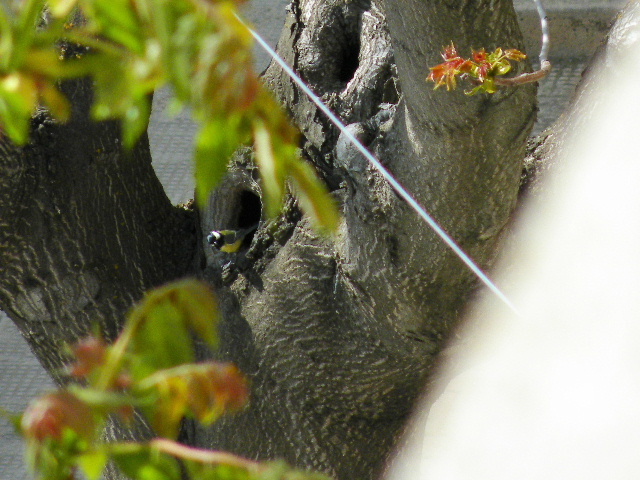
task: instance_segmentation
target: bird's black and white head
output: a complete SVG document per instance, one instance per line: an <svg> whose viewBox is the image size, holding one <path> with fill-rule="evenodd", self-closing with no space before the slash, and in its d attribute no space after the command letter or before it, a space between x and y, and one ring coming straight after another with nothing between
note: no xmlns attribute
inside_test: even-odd
<svg viewBox="0 0 640 480"><path fill-rule="evenodd" d="M220 249L224 244L225 240L224 236L221 232L217 231L212 231L208 234L207 239L207 241L209 245L217 249Z"/></svg>

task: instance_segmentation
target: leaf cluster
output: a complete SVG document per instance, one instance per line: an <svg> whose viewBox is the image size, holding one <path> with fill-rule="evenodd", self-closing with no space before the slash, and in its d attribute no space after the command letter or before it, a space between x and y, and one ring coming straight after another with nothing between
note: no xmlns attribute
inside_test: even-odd
<svg viewBox="0 0 640 480"><path fill-rule="evenodd" d="M227 453L197 449L176 442L181 420L187 415L205 424L214 423L221 415L240 411L248 401L249 389L248 382L233 364L215 362L195 363L194 341L200 341L215 349L217 341L217 305L207 285L195 280L183 280L150 292L129 314L124 330L111 346L97 336L87 338L71 348L74 361L69 367L69 374L77 379L77 383L34 400L16 424L27 443L27 455L30 465L39 478L50 480L74 479L79 472L90 480L98 480L109 460L131 479L157 480L182 480L183 467L191 478L218 480L272 480L281 479L304 480L319 479L319 475L305 474L280 463L262 464ZM137 414L143 416L159 436L147 442L103 442L103 431L109 417L115 415L125 424L132 424Z"/></svg>
<svg viewBox="0 0 640 480"><path fill-rule="evenodd" d="M510 61L521 61L526 58L525 54L515 49L498 49L488 54L484 48L472 51L472 57L465 59L459 55L453 41L449 46L445 47L442 56L445 62L430 68L431 71L426 81L433 81L436 89L444 85L448 91L455 89L457 85L457 77L469 79L476 86L472 89L464 92L469 95L474 95L480 93L495 93L498 89L496 77L505 75L511 71L512 67Z"/></svg>
<svg viewBox="0 0 640 480"><path fill-rule="evenodd" d="M45 106L55 119L63 122L71 118L71 104L58 88L60 80L82 77L92 77L95 91L92 113L95 120L120 120L124 146L131 148L148 126L151 94L158 88L170 86L174 95L173 111L188 106L199 127L195 140L195 166L198 201L202 206L225 172L229 158L242 145L253 144L263 180L264 204L268 213L274 216L279 210L290 179L303 205L317 225L331 231L337 227L337 210L326 189L313 170L300 160L298 150L298 133L277 103L259 81L253 67L251 34L238 17L234 0L48 0L24 0L15 9L0 4L0 122L6 134L17 144L28 142L31 116L39 106Z"/></svg>

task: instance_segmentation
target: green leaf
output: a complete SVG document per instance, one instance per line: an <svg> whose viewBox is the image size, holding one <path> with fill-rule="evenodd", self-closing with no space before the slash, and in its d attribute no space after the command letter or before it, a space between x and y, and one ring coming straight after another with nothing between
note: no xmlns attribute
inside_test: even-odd
<svg viewBox="0 0 640 480"><path fill-rule="evenodd" d="M10 17L7 13L4 1L0 6L0 65L3 71L7 71L13 60L14 54L14 31L11 24Z"/></svg>
<svg viewBox="0 0 640 480"><path fill-rule="evenodd" d="M211 424L226 412L236 412L245 406L249 396L249 386L247 381L235 365L227 363L207 362L206 363L183 365L168 369L158 371L138 383L141 390L158 390L157 401L147 409L153 425L161 435L175 437L181 420L188 412L204 424Z"/></svg>
<svg viewBox="0 0 640 480"><path fill-rule="evenodd" d="M54 85L46 83L42 87L40 93L42 100L53 117L62 122L68 121L71 115L71 105L67 99Z"/></svg>
<svg viewBox="0 0 640 480"><path fill-rule="evenodd" d="M59 52L51 48L32 48L29 52L28 56L25 60L24 67L32 71L53 79L59 79L77 77L87 75L99 66L90 57L84 57L77 59L61 60Z"/></svg>
<svg viewBox="0 0 640 480"><path fill-rule="evenodd" d="M24 61L24 59L31 46L37 31L36 26L41 12L44 7L44 0L27 0L20 3L20 8L18 16L16 20L16 30L14 38L13 49L11 61L12 68L19 68Z"/></svg>
<svg viewBox="0 0 640 480"><path fill-rule="evenodd" d="M145 15L150 23L150 34L160 46L162 66L177 98L183 102L190 102L195 107L193 98L191 94L193 82L194 59L197 54L197 45L203 33L196 27L207 23L201 11L193 11L193 5L185 2L157 1L153 2L145 2ZM213 28L212 24L208 22L208 28Z"/></svg>
<svg viewBox="0 0 640 480"><path fill-rule="evenodd" d="M39 478L50 480L69 480L72 476L73 469L74 465L71 457L65 449L55 445L54 442L48 441L43 445L36 442L28 442L25 449L25 460L29 469Z"/></svg>
<svg viewBox="0 0 640 480"><path fill-rule="evenodd" d="M142 79L134 78L132 73L127 70L127 66L121 64L110 56L103 55L105 62L94 74L96 94L96 99L92 109L92 115L97 120L107 120L120 118L123 132L123 145L127 148L132 148L147 128L151 109L150 98L145 88L141 88ZM153 90L154 83L152 79L148 88L149 92Z"/></svg>
<svg viewBox="0 0 640 480"><path fill-rule="evenodd" d="M112 454L112 459L120 470L127 476L134 480L181 480L181 472L178 462L173 458L148 447L140 445L135 445L139 448L128 451L114 451Z"/></svg>
<svg viewBox="0 0 640 480"><path fill-rule="evenodd" d="M141 54L144 49L144 32L141 26L129 0L94 0L93 5L95 12L95 16L102 28L102 35L124 46L134 52Z"/></svg>
<svg viewBox="0 0 640 480"><path fill-rule="evenodd" d="M503 59L494 65L493 69L496 75L503 75L507 73L512 69L511 65L507 59Z"/></svg>
<svg viewBox="0 0 640 480"><path fill-rule="evenodd" d="M101 449L87 452L77 457L76 462L78 466L89 480L98 480L100 477L109 459L107 453Z"/></svg>
<svg viewBox="0 0 640 480"><path fill-rule="evenodd" d="M216 346L217 338L218 312L216 301L210 289L205 283L192 279L184 279L150 291L129 315L129 329L133 329L131 341L131 351L141 357L138 361L135 373L138 379L156 370L192 362L194 357L192 333L196 333L212 347Z"/></svg>
<svg viewBox="0 0 640 480"><path fill-rule="evenodd" d="M261 465L264 467L258 475L254 475L252 480L331 480L331 477L321 473L299 470L291 467L283 461L273 461Z"/></svg>
<svg viewBox="0 0 640 480"><path fill-rule="evenodd" d="M106 54L101 56L103 64L93 72L96 96L94 104L92 108L92 114L96 120L107 120L116 118L124 114L131 102L131 85L124 65L116 58Z"/></svg>
<svg viewBox="0 0 640 480"><path fill-rule="evenodd" d="M4 100L0 98L0 120L2 124L2 127L14 143L18 145L24 145L28 142L29 136L30 117L20 116L14 114L10 112Z"/></svg>
<svg viewBox="0 0 640 480"><path fill-rule="evenodd" d="M150 99L146 97L136 99L127 109L122 119L122 126L123 144L125 148L132 149L141 136L147 129L151 111Z"/></svg>
<svg viewBox="0 0 640 480"><path fill-rule="evenodd" d="M229 160L235 150L241 146L244 139L240 117L236 115L231 115L227 118L217 117L208 120L201 128L196 137L195 158L196 193L198 202L201 207L206 205L211 191L215 188L225 174Z"/></svg>
<svg viewBox="0 0 640 480"><path fill-rule="evenodd" d="M244 468L229 465L207 464L198 463L191 461L184 461L185 465L189 474L189 478L201 480L250 480L252 477L250 473Z"/></svg>
<svg viewBox="0 0 640 480"><path fill-rule="evenodd" d="M134 373L136 378L144 377L153 371L192 362L194 358L194 354L191 335L184 321L182 313L178 307L169 300L163 300L152 304L146 307L145 321L135 336L132 342L132 350L138 356Z"/></svg>
<svg viewBox="0 0 640 480"><path fill-rule="evenodd" d="M35 110L38 96L36 83L30 75L16 72L6 76L0 81L0 98L3 102L0 112L4 124L9 134L16 143L23 144L27 142L31 115Z"/></svg>
<svg viewBox="0 0 640 480"><path fill-rule="evenodd" d="M491 94L495 93L498 89L497 85L496 85L493 77L487 77L483 83L475 87L471 90L465 91L465 94L471 96L475 95L479 93L487 93Z"/></svg>
<svg viewBox="0 0 640 480"><path fill-rule="evenodd" d="M51 13L56 17L60 18L65 17L70 14L72 10L78 2L78 0L48 0L48 4L50 8Z"/></svg>
<svg viewBox="0 0 640 480"><path fill-rule="evenodd" d="M498 89L498 88L493 77L489 77L483 82L482 86L484 92L491 94L495 93Z"/></svg>
<svg viewBox="0 0 640 480"><path fill-rule="evenodd" d="M255 153L256 161L259 167L263 182L263 196L266 207L265 209L270 216L275 216L281 208L283 198L285 189L284 182L284 170L282 161L276 157L273 146L271 133L264 122L257 118L253 123L253 129Z"/></svg>
<svg viewBox="0 0 640 480"><path fill-rule="evenodd" d="M20 435L22 432L20 422L21 424L21 415L13 414L0 406L0 419L4 418L8 422L12 425L16 433Z"/></svg>
<svg viewBox="0 0 640 480"><path fill-rule="evenodd" d="M187 400L188 396L187 385L183 382L165 382L157 385L158 393L156 401L149 408L145 409L145 414L150 421L151 425L158 435L171 439L177 439L179 431L180 424L187 412Z"/></svg>
<svg viewBox="0 0 640 480"><path fill-rule="evenodd" d="M265 464L263 469L260 474L255 477L256 480L280 480L286 477L287 472L291 469L290 468L285 461L273 461Z"/></svg>
<svg viewBox="0 0 640 480"><path fill-rule="evenodd" d="M126 406L135 405L139 401L130 395L116 392L77 386L75 385L71 385L67 388L74 395L92 408L104 411L117 409Z"/></svg>
<svg viewBox="0 0 640 480"><path fill-rule="evenodd" d="M170 73L173 83L174 89L179 99L188 99L192 89L191 76L194 69L194 58L197 52L198 47L197 42L201 35L200 26L197 16L193 15L184 15L177 20L175 31L165 45L167 57L166 58L167 68Z"/></svg>
<svg viewBox="0 0 640 480"><path fill-rule="evenodd" d="M217 302L210 288L204 283L192 279L188 279L177 283L176 288L179 303L190 328L197 333L199 337L207 343L210 347L215 348L218 343L218 327L219 319Z"/></svg>
<svg viewBox="0 0 640 480"><path fill-rule="evenodd" d="M303 211L309 216L316 227L325 232L330 233L335 233L339 225L340 217L336 203L328 191L311 166L300 159L294 163L290 164L289 167L293 189Z"/></svg>

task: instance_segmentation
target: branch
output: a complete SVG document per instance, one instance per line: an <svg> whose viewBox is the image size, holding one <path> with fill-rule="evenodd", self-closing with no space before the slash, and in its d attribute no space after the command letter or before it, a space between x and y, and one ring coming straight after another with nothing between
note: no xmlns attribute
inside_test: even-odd
<svg viewBox="0 0 640 480"><path fill-rule="evenodd" d="M222 464L245 469L256 472L264 468L260 463L230 453L212 450L201 449L187 446L172 440L164 438L157 438L149 441L149 446L156 449L161 452L184 460L188 460L204 464Z"/></svg>
<svg viewBox="0 0 640 480"><path fill-rule="evenodd" d="M552 66L548 60L545 60L542 64L540 69L529 73L524 73L515 77L507 78L495 77L494 81L496 85L503 86L516 86L536 82L541 80L546 77L551 70Z"/></svg>

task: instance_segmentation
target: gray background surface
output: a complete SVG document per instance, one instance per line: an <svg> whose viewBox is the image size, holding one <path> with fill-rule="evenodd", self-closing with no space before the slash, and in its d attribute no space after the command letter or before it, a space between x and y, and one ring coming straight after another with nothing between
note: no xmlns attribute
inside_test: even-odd
<svg viewBox="0 0 640 480"><path fill-rule="evenodd" d="M569 100L588 56L596 47L609 19L613 17L613 12L624 3L620 0L568 2L546 0L552 21L557 11L558 27L553 39L551 56L554 61L554 68L548 78L540 84L540 112L536 133L540 131L558 117ZM163 113L169 97L165 91L155 97L150 129L150 139L155 168L172 202L177 203L192 198L193 182L190 164L191 145L194 127L186 112L175 118L169 118ZM0 407L19 413L35 395L52 387L51 382L12 323L0 311ZM245 7L247 18L255 23L256 28L271 45L275 46L285 14L286 0L255 0ZM31 478L24 468L21 442L14 434L8 423L0 418L0 480L19 480ZM537 20L531 17L532 3L524 0L516 0L516 5L520 12L523 27L530 39L531 48L535 48L538 34ZM266 54L257 51L258 72L269 63Z"/></svg>

